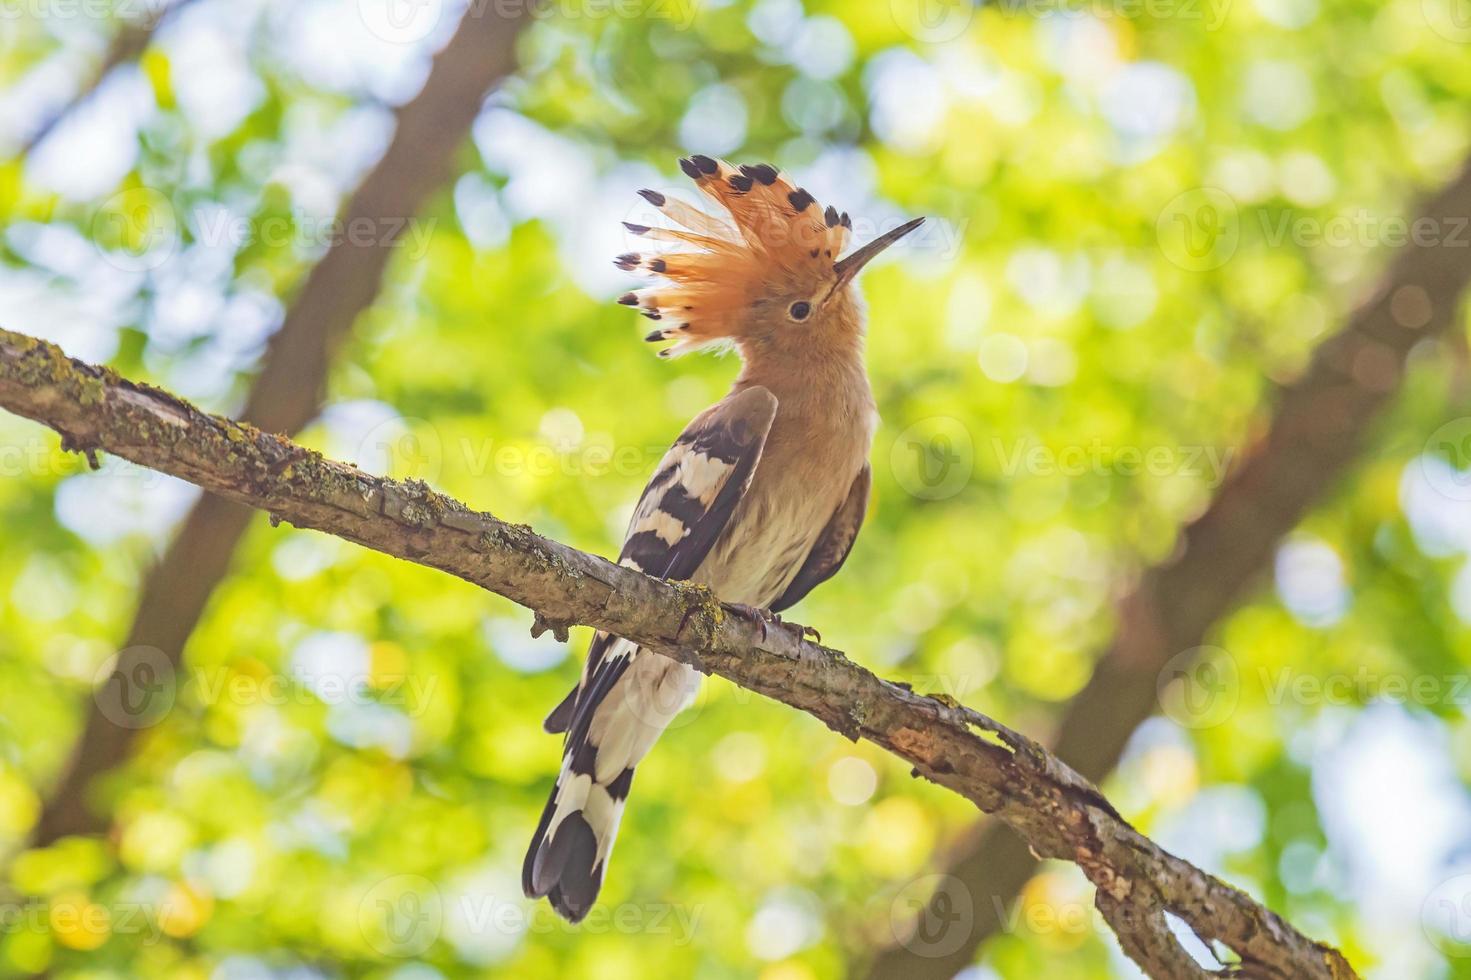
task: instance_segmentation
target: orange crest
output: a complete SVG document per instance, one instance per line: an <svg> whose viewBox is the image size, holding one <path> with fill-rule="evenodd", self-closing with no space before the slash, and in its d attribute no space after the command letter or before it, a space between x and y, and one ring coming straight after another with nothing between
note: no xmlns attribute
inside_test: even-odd
<svg viewBox="0 0 1471 980"><path fill-rule="evenodd" d="M822 210L808 192L795 186L770 164L743 165L738 168L704 155L679 160L681 169L730 216L730 222L653 190L640 191L641 196L679 227L657 228L624 222L630 232L653 241L674 243L672 248L656 253L628 253L615 258L616 265L663 281L623 296L618 301L663 324L646 339L678 341L659 355L666 357L739 336L753 303L764 294L778 294L831 277L836 258L841 255L851 236L851 220L831 207Z"/></svg>

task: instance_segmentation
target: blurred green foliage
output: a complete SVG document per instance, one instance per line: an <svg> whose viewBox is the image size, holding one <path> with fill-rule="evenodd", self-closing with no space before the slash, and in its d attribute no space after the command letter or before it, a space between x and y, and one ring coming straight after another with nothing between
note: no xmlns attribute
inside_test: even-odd
<svg viewBox="0 0 1471 980"><path fill-rule="evenodd" d="M522 73L491 101L454 184L433 201L332 371L328 409L304 439L327 452L410 477L581 548L612 555L644 478L688 417L722 395L734 358L652 359L606 265L637 186L679 187L674 157L695 150L777 162L862 223L925 213L934 231L867 275L871 371L884 423L875 447L876 504L850 563L794 614L880 673L951 695L1039 736L1081 686L1115 626L1112 603L1208 501L1223 468L1261 426L1272 396L1374 283L1420 193L1448 178L1468 152L1471 40L1451 0L1196 0L1018 5L674 0L635 8L565 2L522 37ZM802 980L840 976L892 932L972 809L876 751L717 680L642 766L603 896L608 915L573 930L519 896L518 864L558 762L539 720L574 681L585 640L529 639L529 614L458 580L258 519L189 645L175 701L95 798L116 816L108 838L20 849L131 617L139 581L190 497L169 481L111 462L95 475L38 426L0 416L0 838L15 899L0 927L0 971L122 976L685 976ZM1471 593L1464 476L1431 433L1467 411L1464 330L1418 349L1401 397L1351 479L1308 519L1256 593L1214 636L1236 687L1207 717L1164 714L1144 728L1107 790L1141 829L1238 884L1378 977L1471 976L1464 935L1432 925L1471 840L1466 673ZM238 410L270 328L324 244L318 230L368 165L439 33L408 46L362 37L361 3L203 2L181 17L131 74L30 157L0 166L5 322L226 412ZM1031 884L977 977L1131 976L1073 870L1051 867ZM116 22L58 14L45 6L0 19L0 79L16 106L95 60ZM1351 774L1398 772L1376 801ZM1393 697L1392 679L1436 681L1434 693ZM244 239L221 241L221 212L245 222Z"/></svg>

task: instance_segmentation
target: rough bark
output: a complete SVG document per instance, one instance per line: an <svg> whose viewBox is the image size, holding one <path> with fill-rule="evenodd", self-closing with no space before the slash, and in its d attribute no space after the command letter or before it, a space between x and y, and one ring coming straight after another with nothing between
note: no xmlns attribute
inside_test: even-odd
<svg viewBox="0 0 1471 980"><path fill-rule="evenodd" d="M271 432L296 433L317 415L333 351L378 293L386 267L407 224L452 174L454 161L489 91L514 68L514 42L527 16L528 5L499 6L478 0L435 61L421 93L399 110L395 135L384 155L360 185L342 212L343 228L371 221L374 234L341 236L309 274L272 342L248 398L243 418ZM223 498L205 495L187 515L176 537L146 578L124 651L156 649L177 666L186 643L248 526L252 511ZM113 723L93 704L67 768L47 800L30 844L43 847L66 835L98 833L105 826L86 798L92 782L126 758L136 733Z"/></svg>
<svg viewBox="0 0 1471 980"><path fill-rule="evenodd" d="M1471 276L1471 253L1459 236L1445 233L1471 216L1471 169L1471 164L1424 204L1415 227L1426 221L1439 231L1432 244L1410 244L1397 254L1373 295L1359 306L1342 329L1319 347L1307 371L1278 393L1272 417L1258 441L1248 449L1205 513L1183 531L1176 551L1167 562L1148 571L1121 606L1119 631L1088 683L1070 703L1057 728L1052 750L1089 780L1100 781L1115 767L1132 732L1157 709L1158 675L1172 657L1204 644L1207 632L1268 569L1279 543L1360 457L1373 422L1402 383L1406 357L1416 344L1448 331ZM974 960L979 945L1002 925L993 910L1008 907L1035 869L1035 860L1015 837L983 823L966 835L950 856L943 888L933 896L930 913L964 893L980 911L963 940L946 943L946 956L919 955L899 944L880 952L868 971L869 980L946 980Z"/></svg>
<svg viewBox="0 0 1471 980"><path fill-rule="evenodd" d="M197 484L210 492L271 512L273 520L330 533L370 548L455 575L536 611L536 632L579 624L606 630L803 711L850 739L864 738L902 759L916 774L958 793L1014 830L1037 855L1075 862L1095 886L1097 906L1128 954L1156 979L1221 976L1196 964L1170 933L1164 913L1176 915L1202 938L1230 948L1240 959L1238 976L1285 978L1349 978L1356 974L1338 951L1310 940L1245 894L1159 848L1127 823L1092 784L1026 737L947 698L918 695L902 685L882 680L841 653L810 641L799 626L770 627L724 606L704 588L654 579L539 536L530 529L477 512L418 483L375 478L244 423L208 415L163 391L125 381L109 371L71 360L50 344L0 329L0 406L58 430L64 446L91 454L101 450Z"/></svg>

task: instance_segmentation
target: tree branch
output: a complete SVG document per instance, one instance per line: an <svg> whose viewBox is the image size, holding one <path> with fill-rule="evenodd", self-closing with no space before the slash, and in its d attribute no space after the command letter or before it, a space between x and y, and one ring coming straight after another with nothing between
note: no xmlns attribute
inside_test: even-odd
<svg viewBox="0 0 1471 980"><path fill-rule="evenodd" d="M526 18L527 5L512 5L504 15L482 0L477 0L435 62L421 92L399 110L397 130L388 148L343 209L344 228L370 221L382 234L340 237L311 271L271 344L247 401L243 418L272 432L296 433L318 414L333 352L361 313L374 301L397 241L427 199L452 173L455 153L461 148L488 92L515 67L514 42ZM124 650L156 649L175 665L249 524L251 512L220 497L206 495L191 510L171 544L145 580ZM105 825L85 800L93 780L125 759L137 732L113 723L94 703L66 770L48 798L33 833L30 846L46 846L67 835L97 833Z"/></svg>
<svg viewBox="0 0 1471 980"><path fill-rule="evenodd" d="M1090 780L1101 781L1116 765L1132 732L1157 709L1159 673L1174 656L1202 645L1211 626L1230 611L1268 567L1281 541L1359 458L1374 421L1403 382L1405 361L1414 346L1449 330L1471 277L1471 253L1458 235L1437 234L1428 244L1413 243L1400 251L1375 290L1338 333L1322 343L1304 375L1280 391L1271 421L1201 517L1184 529L1172 558L1147 572L1131 595L1121 603L1119 633L1061 719L1052 750ZM979 945L1001 925L993 910L1006 907L1034 872L1035 860L1014 837L983 823L961 839L927 914L960 897L988 896L959 942L947 942L944 956L921 956L899 944L880 952L869 971L869 980L946 980L974 959ZM1471 163L1423 205L1414 227L1460 228L1471 213Z"/></svg>
<svg viewBox="0 0 1471 980"><path fill-rule="evenodd" d="M1171 936L1164 912L1174 914L1207 942L1219 942L1239 955L1246 977L1343 979L1356 976L1341 953L1310 940L1241 892L1168 853L1135 831L1092 785L1028 738L947 698L923 696L874 675L839 652L808 641L801 627L766 629L746 616L734 615L705 588L658 580L562 545L436 493L423 484L375 478L248 425L203 413L172 395L68 358L51 344L0 329L0 406L58 430L69 450L106 451L271 513L274 519L333 534L373 549L455 575L536 611L538 624L581 624L603 629L810 714L850 739L864 738L904 760L918 774L963 796L1016 831L1039 856L1072 861L1097 888L1097 904L1130 956L1157 979L1217 976L1194 962Z"/></svg>

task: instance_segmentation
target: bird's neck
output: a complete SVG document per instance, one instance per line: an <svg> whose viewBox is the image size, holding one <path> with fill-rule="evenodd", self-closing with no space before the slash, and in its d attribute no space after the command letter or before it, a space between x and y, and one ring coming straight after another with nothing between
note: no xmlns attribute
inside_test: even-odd
<svg viewBox="0 0 1471 980"><path fill-rule="evenodd" d="M757 386L767 387L778 400L778 415L833 419L852 418L866 424L874 405L866 369L861 334L835 338L807 337L804 343L778 346L752 344L741 346L743 368L735 383L736 390Z"/></svg>

